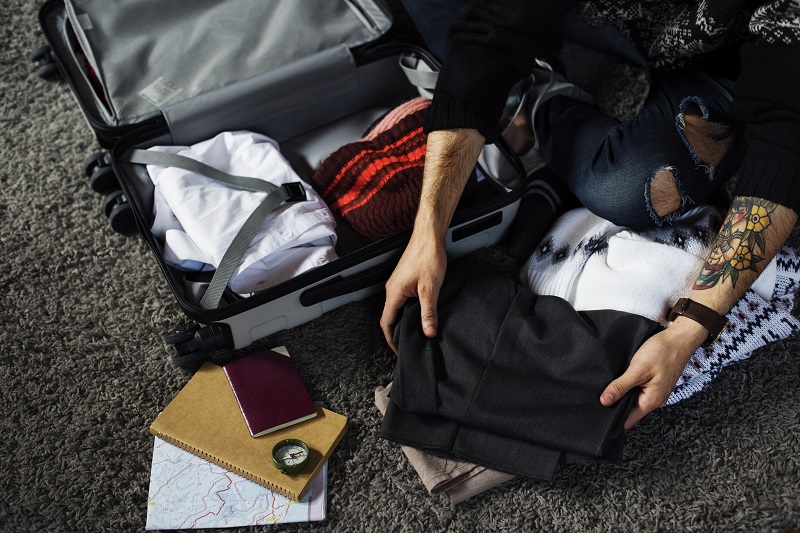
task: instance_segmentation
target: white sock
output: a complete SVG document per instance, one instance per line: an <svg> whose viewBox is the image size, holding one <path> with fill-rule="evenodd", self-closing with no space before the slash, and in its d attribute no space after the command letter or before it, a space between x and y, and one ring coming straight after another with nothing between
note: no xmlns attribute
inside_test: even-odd
<svg viewBox="0 0 800 533"><path fill-rule="evenodd" d="M644 316L665 325L667 311L680 297L684 296L696 279L709 252L720 222L717 212L712 207L696 208L668 226L637 232L626 229L609 236L607 249L603 253L593 254L586 262L582 275L577 282L573 303L576 310L616 309Z"/></svg>
<svg viewBox="0 0 800 533"><path fill-rule="evenodd" d="M523 283L536 293L558 296L568 300L577 311L604 309L613 309L641 315L666 325L666 312L677 299L683 296L696 278L709 251L720 222L719 214L711 207L706 206L693 209L669 225L637 232L615 225L594 215L584 208L572 210L557 220L552 229L523 267Z"/></svg>
<svg viewBox="0 0 800 533"><path fill-rule="evenodd" d="M578 208L567 211L559 217L521 268L520 276L522 284L537 294L558 296L573 304L576 285L591 254L596 252L605 245L609 236L621 228L593 214L587 208Z"/></svg>

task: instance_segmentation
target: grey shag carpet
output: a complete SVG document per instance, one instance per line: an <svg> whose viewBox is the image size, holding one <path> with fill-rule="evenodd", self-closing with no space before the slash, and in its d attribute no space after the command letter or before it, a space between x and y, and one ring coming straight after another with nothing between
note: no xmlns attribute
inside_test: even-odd
<svg viewBox="0 0 800 533"><path fill-rule="evenodd" d="M80 168L84 158L98 147L65 86L43 82L34 75L27 54L44 41L37 24L38 1L8 0L0 4L2 35L0 179L0 288L2 295L0 339L0 391L2 414L0 450L0 531L139 531L144 529L153 438L148 433L149 424L190 377L174 366L159 335L185 322L143 241L114 234L100 212L101 198L90 190ZM657 411L629 433L627 460L621 464L566 467L550 484L517 479L455 508L426 492L397 446L377 438L380 418L373 404L373 388L391 380L394 357L384 343L378 324L383 300L375 297L331 312L307 324L272 336L252 348L287 345L313 395L350 418L350 429L330 463L328 515L326 522L256 528L265 531L674 531L694 530L791 531L800 527L800 343L796 337L761 349L751 360L726 369L708 389L679 405ZM595 89L616 104L620 116L633 109L638 84L623 79L630 69L615 67L599 71L606 77ZM514 275L514 265L495 247L467 258Z"/></svg>

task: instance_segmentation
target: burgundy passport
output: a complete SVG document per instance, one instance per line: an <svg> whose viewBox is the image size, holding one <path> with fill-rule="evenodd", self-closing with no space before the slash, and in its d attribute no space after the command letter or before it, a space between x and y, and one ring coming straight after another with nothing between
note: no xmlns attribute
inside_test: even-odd
<svg viewBox="0 0 800 533"><path fill-rule="evenodd" d="M318 413L290 357L271 350L268 350L240 358L222 365L251 435L257 437L312 418Z"/></svg>

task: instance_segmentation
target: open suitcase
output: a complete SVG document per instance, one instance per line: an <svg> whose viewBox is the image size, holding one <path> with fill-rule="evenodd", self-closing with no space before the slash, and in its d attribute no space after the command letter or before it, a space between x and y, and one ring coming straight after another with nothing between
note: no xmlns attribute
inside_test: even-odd
<svg viewBox="0 0 800 533"><path fill-rule="evenodd" d="M379 0L284 0L265 3L258 0L198 0L194 2L134 0L110 3L99 0L50 0L41 8L40 21L49 45L33 54L42 76L52 74L53 63L70 88L100 144L112 151L87 158L86 170L97 183L110 181L121 189L110 194L103 207L107 215L132 222L151 249L184 314L195 324L163 336L175 348L174 363L191 369L218 352L239 349L283 329L300 325L344 304L381 291L410 236L410 229L370 243L357 236L342 219L337 221L337 259L304 272L282 283L243 297L226 290L218 307L202 308L186 273L165 262L163 243L152 234L154 187L145 166L127 161L130 150L167 145L190 145L234 129L257 132L279 142L281 153L304 182L334 150L361 137L371 124L404 99L431 95L438 65L433 57L420 47L392 42L386 37L392 25L391 11ZM459 208L448 231L447 249L450 259L498 242L512 223L524 188L524 170L510 149L502 142L487 147L481 160L495 163L476 167L478 200ZM177 79L165 79L164 67L169 65Z"/></svg>

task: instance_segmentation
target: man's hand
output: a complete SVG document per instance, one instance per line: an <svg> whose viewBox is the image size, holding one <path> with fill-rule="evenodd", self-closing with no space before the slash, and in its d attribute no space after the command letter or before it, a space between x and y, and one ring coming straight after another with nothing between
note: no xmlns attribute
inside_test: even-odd
<svg viewBox="0 0 800 533"><path fill-rule="evenodd" d="M663 407L687 363L697 349L707 337L708 333L703 326L685 317L679 317L670 327L647 340L635 353L628 368L624 374L610 383L601 395L601 403L605 406L610 406L617 402L623 395L636 386L641 388L635 403L625 423L625 430L630 428L655 409Z"/></svg>
<svg viewBox="0 0 800 533"><path fill-rule="evenodd" d="M798 219L798 214L791 209L760 198L736 196L733 201L716 239L691 292L690 298L721 313L726 313L751 285L784 243ZM669 328L647 340L634 355L629 367L623 375L610 383L601 395L601 404L611 406L636 385L642 388L624 426L629 429L652 411L664 405L687 363L709 333L704 327L686 317L678 317Z"/></svg>
<svg viewBox="0 0 800 533"><path fill-rule="evenodd" d="M392 340L394 328L400 310L410 297L420 298L423 332L430 337L435 337L438 325L437 304L440 289L444 279L446 264L445 237L453 215L466 183L474 167L485 139L478 131L470 129L436 130L428 135L420 202L411 239L398 264L386 285L386 300L380 323L388 344L397 354L397 348Z"/></svg>
<svg viewBox="0 0 800 533"><path fill-rule="evenodd" d="M444 245L438 238L421 236L422 231L413 234L406 249L392 275L386 284L386 300L380 323L387 342L396 354L397 348L393 341L393 332L401 309L409 298L418 298L421 306L423 332L429 337L435 337L438 325L437 304L439 292L444 278L447 260Z"/></svg>

